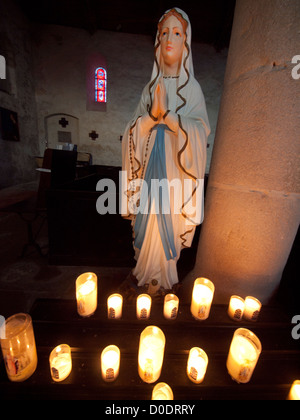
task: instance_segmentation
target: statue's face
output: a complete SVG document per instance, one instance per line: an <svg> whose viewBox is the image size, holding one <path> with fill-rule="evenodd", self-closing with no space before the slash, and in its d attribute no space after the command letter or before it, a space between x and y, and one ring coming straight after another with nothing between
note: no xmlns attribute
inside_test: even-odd
<svg viewBox="0 0 300 420"><path fill-rule="evenodd" d="M172 15L166 19L163 25L160 38L161 42L161 52L164 62L169 65L180 64L183 50L184 46L185 36L183 30L182 23L174 16Z"/></svg>

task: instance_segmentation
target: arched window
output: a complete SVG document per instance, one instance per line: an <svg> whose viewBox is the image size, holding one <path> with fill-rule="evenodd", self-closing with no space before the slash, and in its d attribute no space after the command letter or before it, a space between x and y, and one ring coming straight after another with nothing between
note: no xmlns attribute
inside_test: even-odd
<svg viewBox="0 0 300 420"><path fill-rule="evenodd" d="M102 103L106 103L107 101L107 77L106 70L102 67L98 67L95 71L95 102Z"/></svg>

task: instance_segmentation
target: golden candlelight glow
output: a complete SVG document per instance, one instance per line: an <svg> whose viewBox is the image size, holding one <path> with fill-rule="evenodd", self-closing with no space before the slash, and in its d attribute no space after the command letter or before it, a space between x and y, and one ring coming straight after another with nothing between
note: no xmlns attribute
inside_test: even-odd
<svg viewBox="0 0 300 420"><path fill-rule="evenodd" d="M123 297L119 294L113 294L108 298L107 302L108 318L111 319L119 319L122 317L122 313Z"/></svg>
<svg viewBox="0 0 300 420"><path fill-rule="evenodd" d="M76 279L76 288L77 310L79 315L85 317L91 316L95 312L97 308L97 278L96 274L92 273L84 273Z"/></svg>
<svg viewBox="0 0 300 420"><path fill-rule="evenodd" d="M245 298L245 303L244 318L249 321L257 321L262 305L260 301L257 299L251 296L249 296Z"/></svg>
<svg viewBox="0 0 300 420"><path fill-rule="evenodd" d="M235 295L231 297L228 309L228 314L231 319L235 321L241 321L243 316L245 306L245 302L244 301L241 297Z"/></svg>
<svg viewBox="0 0 300 420"><path fill-rule="evenodd" d="M72 368L71 349L67 344L61 344L53 349L51 353L49 358L50 370L52 379L56 382L60 382L64 380L68 377L71 372Z"/></svg>
<svg viewBox="0 0 300 420"><path fill-rule="evenodd" d="M150 296L147 294L142 294L138 296L136 303L136 315L138 319L148 319L150 316L152 300Z"/></svg>
<svg viewBox="0 0 300 420"><path fill-rule="evenodd" d="M163 362L164 354L165 342L165 338L164 334L161 329L155 326L147 326L143 331L140 336L139 348L138 361L138 369L139 375L144 382L151 383L155 382L159 378L161 371Z"/></svg>
<svg viewBox="0 0 300 420"><path fill-rule="evenodd" d="M208 362L208 358L206 353L201 349L197 347L195 347L190 350L187 365L187 374L190 380L196 384L200 384L204 379L206 373Z"/></svg>
<svg viewBox="0 0 300 420"><path fill-rule="evenodd" d="M173 394L173 392L171 388L168 384L161 382L155 385L152 392L152 400L172 400L174 399Z"/></svg>
<svg viewBox="0 0 300 420"><path fill-rule="evenodd" d="M14 382L20 382L26 380L35 372L37 365L37 354L34 333L32 324L32 320L29 314L20 313L12 316L5 320L5 325L6 333L5 338L1 338L1 348L8 378Z"/></svg>
<svg viewBox="0 0 300 420"><path fill-rule="evenodd" d="M212 282L208 279L204 278L199 278L195 280L193 289L191 307L191 312L195 319L200 320L206 320L209 316L211 306L214 294L214 286Z"/></svg>
<svg viewBox="0 0 300 420"><path fill-rule="evenodd" d="M167 294L164 299L164 308L163 310L164 316L166 319L175 320L177 316L178 313L179 299L176 295L172 294Z"/></svg>
<svg viewBox="0 0 300 420"><path fill-rule="evenodd" d="M261 345L260 341L256 335L249 330L242 328L235 331L231 344L227 361L227 369L232 379L239 383L248 383L251 378L255 368L261 352Z"/></svg>
<svg viewBox="0 0 300 420"><path fill-rule="evenodd" d="M108 346L102 351L101 356L101 371L103 380L107 382L111 382L115 380L118 376L119 375L120 359L120 351L118 347L114 345L109 345L111 346Z"/></svg>
<svg viewBox="0 0 300 420"><path fill-rule="evenodd" d="M292 385L287 399L290 400L300 400L300 380L296 380Z"/></svg>

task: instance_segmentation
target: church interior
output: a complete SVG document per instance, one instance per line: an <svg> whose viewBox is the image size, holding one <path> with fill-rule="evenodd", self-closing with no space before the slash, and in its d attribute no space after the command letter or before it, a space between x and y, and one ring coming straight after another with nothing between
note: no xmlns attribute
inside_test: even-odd
<svg viewBox="0 0 300 420"><path fill-rule="evenodd" d="M168 383L175 395L157 399L193 400L198 411L198 401L224 399L273 400L300 399L300 368L299 207L299 142L300 78L295 77L293 57L299 54L300 5L286 0L214 0L188 1L154 0L150 3L136 0L86 1L44 1L2 0L0 7L0 105L0 322L18 313L29 314L32 319L38 363L34 371L25 381L8 378L5 351L0 357L0 391L4 399L91 399L111 401L150 400L155 382ZM138 295L146 292L128 280L135 265L131 224L121 216L119 209L123 134L151 74L157 23L164 12L175 6L185 10L191 21L194 75L203 90L211 131L207 141L207 155L204 184L205 198L204 222L197 227L191 247L183 250L177 265L179 284L172 292L179 297L179 308L174 321L163 316L164 294L153 296L150 318L138 319L135 306ZM248 384L229 376L230 344L238 330L260 337L259 361ZM164 332L166 345L159 381L142 380L138 363L139 340L142 331L153 324ZM76 305L76 281L82 273L95 273L98 279L97 292L98 306L91 316L81 316ZM191 312L191 302L196 278L208 278L214 283L214 296L207 320L197 320ZM71 373L60 382L49 368L49 352L63 343L70 344L72 357ZM229 314L230 297L255 297L262 306L257 319L233 319ZM120 371L115 379L101 376L100 351L114 343L121 351ZM204 348L208 356L207 372L200 382L186 371L190 348ZM96 203L103 191L96 188L101 179L112 179L116 188L108 198L117 207L113 213L99 214ZM106 301L111 294L124 292L122 319L110 319ZM105 69L105 90L95 98L95 69ZM250 372L249 362L240 377ZM292 385L297 382L298 390L292 393ZM8 340L1 332L1 343Z"/></svg>

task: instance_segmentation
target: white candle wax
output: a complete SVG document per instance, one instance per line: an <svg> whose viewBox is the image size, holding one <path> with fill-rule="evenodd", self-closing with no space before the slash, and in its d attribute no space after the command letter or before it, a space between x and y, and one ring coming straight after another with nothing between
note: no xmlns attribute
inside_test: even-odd
<svg viewBox="0 0 300 420"><path fill-rule="evenodd" d="M165 296L164 305L164 317L167 319L173 320L176 319L178 311L179 301L178 297L177 296L172 294L169 294Z"/></svg>
<svg viewBox="0 0 300 420"><path fill-rule="evenodd" d="M155 382L159 378L161 371L164 357L165 337L162 331L158 327L154 327L150 326L143 331L141 335L139 348L138 361L138 371L141 378L144 382L151 383Z"/></svg>
<svg viewBox="0 0 300 420"><path fill-rule="evenodd" d="M111 319L120 319L122 316L122 311L123 299L121 295L117 294L114 294L109 297L107 302L108 314L108 318Z"/></svg>
<svg viewBox="0 0 300 420"><path fill-rule="evenodd" d="M173 400L173 392L171 388L168 384L162 382L155 385L152 392L152 400Z"/></svg>
<svg viewBox="0 0 300 420"><path fill-rule="evenodd" d="M296 380L293 384L291 388L287 399L290 400L300 400L300 380Z"/></svg>
<svg viewBox="0 0 300 420"><path fill-rule="evenodd" d="M254 343L245 336L238 335L234 337L231 345L227 361L227 368L230 375L236 382L241 383L248 383L250 380L256 365L259 357L259 353Z"/></svg>
<svg viewBox="0 0 300 420"><path fill-rule="evenodd" d="M236 321L241 321L243 316L245 304L243 299L237 296L232 296L230 300L230 301L228 309L228 314L230 318Z"/></svg>
<svg viewBox="0 0 300 420"><path fill-rule="evenodd" d="M192 297L191 310L192 314L196 319L203 320L207 319L209 315L212 301L213 297L213 291L207 286L203 284L196 284L194 287Z"/></svg>
<svg viewBox="0 0 300 420"><path fill-rule="evenodd" d="M203 380L205 376L207 368L208 360L206 353L202 350L198 348L194 348L190 350L187 366L187 374L190 380L195 383L200 384Z"/></svg>
<svg viewBox="0 0 300 420"><path fill-rule="evenodd" d="M50 368L52 379L56 382L60 382L66 379L69 375L72 369L72 362L70 350L69 346L63 345L58 346L51 352L49 361L50 363Z"/></svg>
<svg viewBox="0 0 300 420"><path fill-rule="evenodd" d="M86 281L81 283L82 284L77 285L76 289L77 307L79 315L84 316L88 316L92 315L95 311L97 307L97 285L93 278L93 275L88 273L87 278L86 276Z"/></svg>
<svg viewBox="0 0 300 420"><path fill-rule="evenodd" d="M246 320L253 321L257 321L261 308L261 302L257 299L253 297L249 296L245 298L245 304L244 317Z"/></svg>
<svg viewBox="0 0 300 420"><path fill-rule="evenodd" d="M111 382L115 380L118 376L119 372L120 360L120 352L117 346L109 346L104 349L101 355L101 368L102 378L107 382Z"/></svg>
<svg viewBox="0 0 300 420"><path fill-rule="evenodd" d="M148 319L150 316L151 307L151 303L152 301L150 296L145 294L138 296L136 304L136 314L138 319Z"/></svg>

